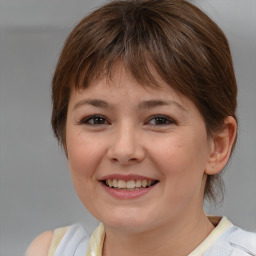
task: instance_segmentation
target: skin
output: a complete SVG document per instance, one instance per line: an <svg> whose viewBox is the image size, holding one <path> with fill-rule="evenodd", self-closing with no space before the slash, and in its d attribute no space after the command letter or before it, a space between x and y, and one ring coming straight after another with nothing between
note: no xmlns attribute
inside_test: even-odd
<svg viewBox="0 0 256 256"><path fill-rule="evenodd" d="M157 88L146 88L138 84L126 72L120 62L114 67L112 80L103 79L93 82L87 89L73 90L71 94L67 115L65 148L74 185L78 195L85 207L99 220L105 225L106 233L103 250L103 256L158 255L166 256L173 255L177 256L187 255L197 247L209 234L214 228L203 212L203 195L207 174L215 174L221 171L227 163L236 132L236 121L231 117L227 117L223 131L216 134L214 138L208 138L203 118L194 104L187 98L178 94L168 85L161 81L156 73L155 77L161 82L161 86ZM101 180L108 175L140 175L159 182L149 192L136 198L117 198L107 192Z"/></svg>
<svg viewBox="0 0 256 256"><path fill-rule="evenodd" d="M28 248L25 254L25 256L47 256L48 254L49 249L52 237L53 237L53 231L46 231L34 239Z"/></svg>
<svg viewBox="0 0 256 256"><path fill-rule="evenodd" d="M176 255L183 255L190 252L203 241L213 228L203 212L203 193L205 185L207 171L220 172L220 168L213 169L213 160L216 155L216 150L223 148L215 143L218 141L208 138L203 118L193 103L185 97L180 96L168 85L161 81L161 87L156 89L143 87L135 82L124 69L120 62L114 69L112 79L96 81L86 89L72 91L68 110L66 132L66 150L74 185L78 195L83 203L96 218L103 222L106 228L106 239L104 249L104 255L131 255L150 254L170 255L170 250ZM138 198L129 200L118 199L107 193L100 181L107 175L141 175L159 181L149 193ZM144 101L161 101L167 103L160 105L142 106ZM155 115L166 116L160 125L156 122ZM96 104L90 100L101 100L107 104ZM100 124L95 116L101 115ZM188 244L184 248L184 240ZM155 74L156 79L161 79ZM94 115L92 119L87 118Z"/></svg>

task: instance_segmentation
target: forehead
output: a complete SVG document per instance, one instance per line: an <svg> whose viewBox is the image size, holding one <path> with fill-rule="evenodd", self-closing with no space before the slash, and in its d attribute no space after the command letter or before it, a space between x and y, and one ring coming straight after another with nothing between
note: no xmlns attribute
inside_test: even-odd
<svg viewBox="0 0 256 256"><path fill-rule="evenodd" d="M85 88L77 88L73 87L71 92L70 103L74 107L84 104L94 105L100 107L109 107L118 103L122 102L126 104L130 102L137 104L140 109L144 109L166 105L173 105L183 110L189 109L191 104L190 100L173 89L172 86L164 82L156 72L152 72L157 83L149 85L140 83L133 78L129 72L125 69L121 62L113 68L111 75L92 80L90 84Z"/></svg>
<svg viewBox="0 0 256 256"><path fill-rule="evenodd" d="M168 82L164 82L165 77L161 72L161 76L149 56L147 58L141 68L140 72L135 72L128 62L124 60L119 59L113 62L108 63L104 63L104 61L98 66L93 65L93 69L91 63L89 62L87 67L84 68L83 71L73 74L69 86L72 90L74 89L81 89L95 86L103 82L109 86L109 88L116 87L116 88L123 87L122 80L130 80L138 86L146 88L156 88L156 91L161 89L161 87L166 85L173 88L177 87L174 83L174 78L169 77ZM176 89L177 93L179 91Z"/></svg>
<svg viewBox="0 0 256 256"><path fill-rule="evenodd" d="M156 94L160 94L163 92L171 91L175 95L181 97L181 93L175 88L174 83L168 84L163 80L156 70L152 64L148 63L144 64L148 66L148 72L151 76L151 80L149 82L146 78L147 74L141 74L141 77L134 77L130 70L126 67L124 63L120 61L115 62L108 71L103 71L102 73L98 73L87 82L89 83L83 83L84 80L86 80L88 70L85 70L81 75L79 83L71 83L70 87L72 93L81 93L85 88L87 92L97 91L96 89L100 87L105 90L115 93L113 92L127 92L128 90L137 92L142 91L149 93Z"/></svg>

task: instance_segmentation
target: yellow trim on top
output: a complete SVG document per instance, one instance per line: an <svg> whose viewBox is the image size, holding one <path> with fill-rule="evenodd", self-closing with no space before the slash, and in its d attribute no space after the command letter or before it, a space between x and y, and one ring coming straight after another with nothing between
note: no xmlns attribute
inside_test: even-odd
<svg viewBox="0 0 256 256"><path fill-rule="evenodd" d="M203 242L192 252L187 256L202 256L210 247L215 241L217 239L227 230L232 226L232 224L226 217L222 217L208 216L208 218L213 225L216 226L215 228ZM102 256L103 242L104 242L105 234L104 225L101 223L96 229L93 233L89 243L89 246L87 251L86 256Z"/></svg>
<svg viewBox="0 0 256 256"><path fill-rule="evenodd" d="M212 245L220 236L232 226L232 223L225 217L214 217L208 216L208 218L212 224L216 226L206 239L192 252L187 256L202 256Z"/></svg>
<svg viewBox="0 0 256 256"><path fill-rule="evenodd" d="M52 239L48 254L48 256L54 256L55 253L58 246L68 229L68 227L61 227L63 228L59 228L54 230L53 239Z"/></svg>
<svg viewBox="0 0 256 256"><path fill-rule="evenodd" d="M215 227L215 228L203 242L192 252L187 256L202 256L220 236L232 226L232 223L225 217L211 217L207 217ZM90 239L89 246L86 253L86 256L102 256L102 252L105 236L105 232L104 225L101 223L95 230L92 235ZM49 256L53 256L58 246L69 227L65 227L61 228L55 230L48 255Z"/></svg>
<svg viewBox="0 0 256 256"><path fill-rule="evenodd" d="M102 256L103 242L104 242L105 234L105 229L103 224L101 223L95 230L92 235L90 240L88 249L86 255L87 256Z"/></svg>

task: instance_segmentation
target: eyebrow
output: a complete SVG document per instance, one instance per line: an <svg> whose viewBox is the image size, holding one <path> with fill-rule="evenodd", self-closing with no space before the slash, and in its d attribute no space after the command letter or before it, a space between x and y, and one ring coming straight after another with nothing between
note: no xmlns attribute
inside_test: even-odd
<svg viewBox="0 0 256 256"><path fill-rule="evenodd" d="M83 105L91 105L96 107L105 108L110 108L110 105L105 101L98 99L85 99L80 101L76 104L75 105L73 109L74 110L78 108Z"/></svg>
<svg viewBox="0 0 256 256"><path fill-rule="evenodd" d="M180 109L184 111L186 111L186 110L182 105L177 102L172 100L168 101L158 100L146 100L148 101L144 101L139 104L139 109L149 109L161 106L165 106L174 105Z"/></svg>
<svg viewBox="0 0 256 256"><path fill-rule="evenodd" d="M138 104L139 109L150 109L161 106L166 106L173 105L177 107L183 111L187 111L186 110L182 105L175 101L169 100L171 101L157 100L147 100L142 102ZM73 110L77 109L78 108L83 105L90 105L101 108L112 108L112 105L103 100L97 99L87 99L79 101L74 107Z"/></svg>

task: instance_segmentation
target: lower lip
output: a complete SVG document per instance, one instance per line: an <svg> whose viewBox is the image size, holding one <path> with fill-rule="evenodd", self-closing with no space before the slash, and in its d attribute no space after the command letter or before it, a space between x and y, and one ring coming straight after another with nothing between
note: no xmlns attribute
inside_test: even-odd
<svg viewBox="0 0 256 256"><path fill-rule="evenodd" d="M143 196L151 191L157 184L154 185L150 187L146 188L142 188L138 190L119 190L112 188L111 188L107 186L101 182L101 184L107 193L116 198L125 200L126 199L135 199Z"/></svg>

